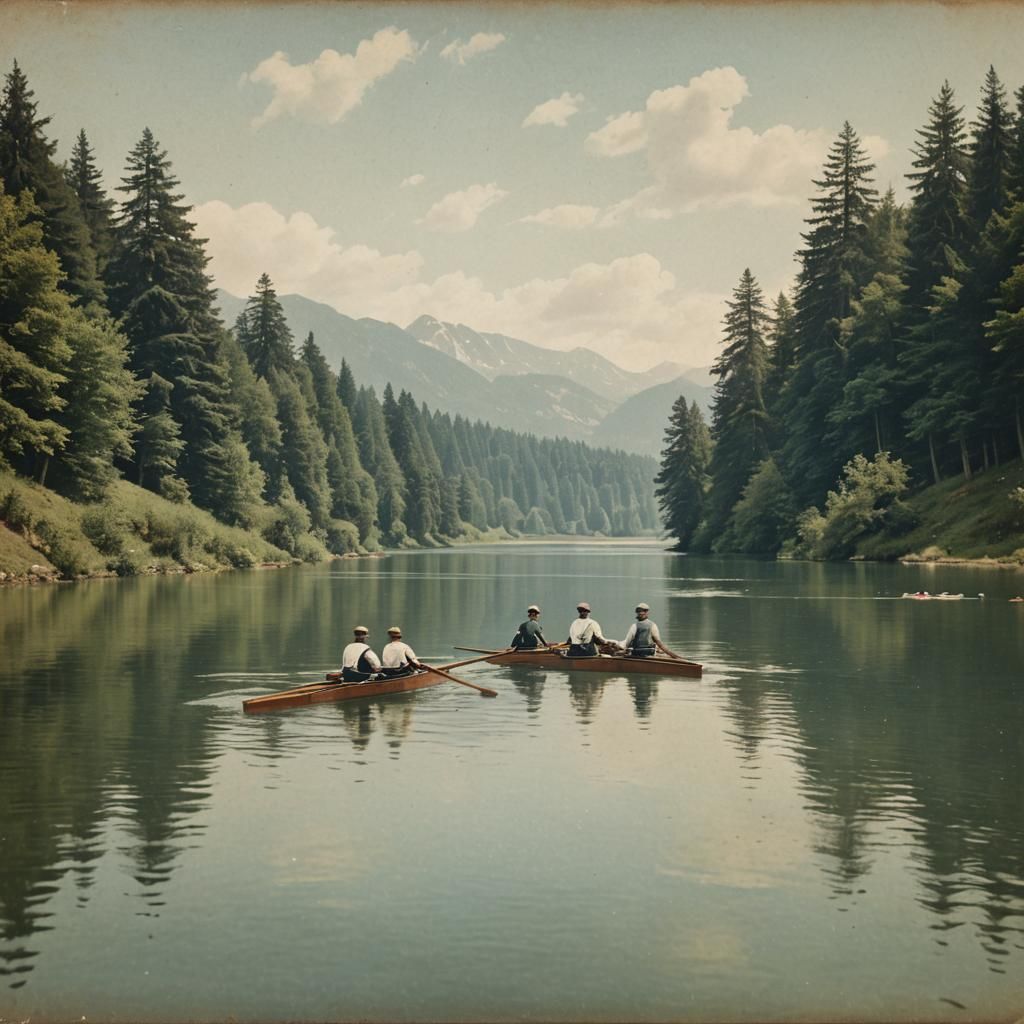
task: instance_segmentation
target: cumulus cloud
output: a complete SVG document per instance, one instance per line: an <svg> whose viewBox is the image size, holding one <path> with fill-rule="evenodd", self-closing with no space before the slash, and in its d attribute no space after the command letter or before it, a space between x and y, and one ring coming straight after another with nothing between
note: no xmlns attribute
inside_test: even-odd
<svg viewBox="0 0 1024 1024"><path fill-rule="evenodd" d="M760 133L733 123L734 113L749 93L748 82L734 67L719 67L692 78L688 84L650 93L643 111L628 112L609 119L604 126L587 137L586 149L597 156L614 157L644 151L653 184L606 212L601 223L616 223L628 214L656 218L701 208L741 204L758 207L802 203L808 196L812 180L819 172L831 140L823 130L802 130L786 124L773 125ZM873 135L864 140L867 151L876 159L889 150L885 140Z"/></svg>
<svg viewBox="0 0 1024 1024"><path fill-rule="evenodd" d="M217 200L196 206L192 212L199 237L208 238L207 249L217 284L233 294L250 295L261 272L269 273L279 293L300 292L306 296L328 302L343 310L348 303L358 302L360 294L381 293L416 282L422 267L422 258L415 252L387 255L361 244L341 245L332 228L319 226L309 214L301 211L286 216L267 203L252 203L236 208Z"/></svg>
<svg viewBox="0 0 1024 1024"><path fill-rule="evenodd" d="M441 56L459 64L464 65L469 60L481 54L492 51L505 41L505 36L500 33L476 33L465 43L458 39L449 44L441 50Z"/></svg>
<svg viewBox="0 0 1024 1024"><path fill-rule="evenodd" d="M535 107L527 116L522 123L522 127L542 125L553 125L559 127L566 127L568 118L577 113L584 99L583 94L571 94L565 91L561 96L542 103Z"/></svg>
<svg viewBox="0 0 1024 1024"><path fill-rule="evenodd" d="M257 128L285 114L300 117L314 122L334 124L360 104L366 91L377 81L391 73L401 62L414 59L418 48L408 33L393 26L379 30L371 39L361 41L353 54L341 54L333 49L325 49L316 59L305 64L291 65L288 55L280 51L265 59L243 78L243 82L271 85L273 97L261 115L253 120L253 127Z"/></svg>
<svg viewBox="0 0 1024 1024"><path fill-rule="evenodd" d="M505 198L509 194L494 183L484 185L473 185L464 190L450 193L433 205L426 213L421 222L432 229L451 232L459 232L468 230L474 226L482 213L491 206Z"/></svg>
<svg viewBox="0 0 1024 1024"><path fill-rule="evenodd" d="M458 271L430 279L423 274L423 260L418 252L387 254L358 243L342 244L331 228L320 225L306 212L284 215L266 203L254 203L235 208L221 201L200 204L193 212L198 234L209 239L210 269L217 284L235 295L250 295L260 274L267 271L280 294L295 292L328 304L350 317L370 317L405 325L424 313L561 349L589 347L624 365L640 370L668 358L690 365L710 363L719 349L726 294L685 292L654 256L642 252L603 263L583 263L561 278L533 278L503 290L490 290L479 278Z"/></svg>
<svg viewBox="0 0 1024 1024"><path fill-rule="evenodd" d="M425 176L418 173L405 178L400 184L400 188L413 187L420 185L425 181Z"/></svg>
<svg viewBox="0 0 1024 1024"><path fill-rule="evenodd" d="M551 226L573 229L580 229L594 224L600 211L597 207L571 204L564 204L548 208L522 218L521 223L534 223Z"/></svg>

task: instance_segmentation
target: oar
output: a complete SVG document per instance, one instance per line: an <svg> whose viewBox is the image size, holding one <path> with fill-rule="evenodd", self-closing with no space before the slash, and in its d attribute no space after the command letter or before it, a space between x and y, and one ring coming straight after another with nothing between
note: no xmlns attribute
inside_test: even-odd
<svg viewBox="0 0 1024 1024"><path fill-rule="evenodd" d="M486 660L491 657L508 653L515 649L510 647L499 651L488 651L484 653L479 657L458 662L443 666L446 670L460 667L467 665L477 663ZM457 649L470 650L465 648L454 648Z"/></svg>
<svg viewBox="0 0 1024 1024"><path fill-rule="evenodd" d="M423 663L430 670L452 681L471 688L478 690L482 696L493 697L498 697L497 691L482 687L459 678L452 675L440 667L430 666Z"/></svg>
<svg viewBox="0 0 1024 1024"><path fill-rule="evenodd" d="M453 645L453 649L463 651L475 652L487 655L488 656L493 656L504 652L498 650L489 650L472 647L465 647Z"/></svg>

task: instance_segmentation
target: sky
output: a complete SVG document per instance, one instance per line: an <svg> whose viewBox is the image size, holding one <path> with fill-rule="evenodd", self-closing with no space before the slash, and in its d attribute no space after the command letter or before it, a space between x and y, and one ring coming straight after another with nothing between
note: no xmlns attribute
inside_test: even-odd
<svg viewBox="0 0 1024 1024"><path fill-rule="evenodd" d="M876 164L876 185L905 202L916 134L945 79L972 120L990 64L1011 93L1024 85L1024 5L856 4L765 4L249 3L7 2L0 9L0 70L19 61L63 160L83 127L113 194L131 148L148 126L167 153L210 257L215 284L244 297L266 271L280 294L297 292L350 315L407 324L423 314L562 350L584 345L637 372L665 360L705 367L718 355L725 302L748 267L770 299L792 287L798 268L794 256L828 147L848 119Z"/></svg>

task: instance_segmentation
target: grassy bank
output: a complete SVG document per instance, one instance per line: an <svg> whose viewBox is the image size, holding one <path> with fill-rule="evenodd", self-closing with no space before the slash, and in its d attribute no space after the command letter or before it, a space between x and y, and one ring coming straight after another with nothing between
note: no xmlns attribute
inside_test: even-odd
<svg viewBox="0 0 1024 1024"><path fill-rule="evenodd" d="M296 560L290 553L266 541L259 532L225 525L193 505L174 503L122 480L115 483L103 503L76 504L51 491L5 471L0 474L0 582L110 575L134 575L147 572L201 571L222 568L288 563ZM309 537L308 557L327 556L327 551Z"/></svg>
<svg viewBox="0 0 1024 1024"><path fill-rule="evenodd" d="M292 537L292 553L267 541L265 534L276 536L281 524L271 521L275 512L267 508L268 521L249 529L224 525L208 513L188 503L175 503L121 479L114 484L104 502L77 504L50 490L8 472L0 471L0 584L152 573L191 572L320 561L334 557L315 536L305 533ZM455 543L463 544L504 542L516 539L503 528L481 530L471 527ZM447 546L439 540L425 546ZM410 538L408 547L422 547Z"/></svg>
<svg viewBox="0 0 1024 1024"><path fill-rule="evenodd" d="M892 559L907 558L916 560L965 559L981 559L1019 565L1024 563L1024 509L1010 498L1011 491L1024 486L1024 464L1018 459L978 474L969 482L960 477L926 488L906 501L912 512L910 528L896 536L884 533L862 541L858 547L858 556L870 559Z"/></svg>

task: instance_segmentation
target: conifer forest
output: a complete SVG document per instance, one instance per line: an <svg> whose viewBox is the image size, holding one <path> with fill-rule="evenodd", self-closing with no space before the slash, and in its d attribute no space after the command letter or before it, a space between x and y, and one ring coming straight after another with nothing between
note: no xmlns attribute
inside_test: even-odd
<svg viewBox="0 0 1024 1024"><path fill-rule="evenodd" d="M681 548L843 559L870 536L900 537L920 524L907 499L914 490L955 477L969 483L975 475L1024 456L1024 86L1016 91L1013 104L995 70L990 67L974 117L969 121L949 82L942 85L927 111L907 172L910 201L903 206L873 181L873 167L853 125L844 123L812 188L812 213L805 221L794 292L766 298L752 269L742 269L724 320L721 352L711 371L717 380L710 426L694 404L681 399L674 406L658 481L658 496L667 529ZM1024 489L1004 487L998 498L1011 518L1024 512Z"/></svg>
<svg viewBox="0 0 1024 1024"><path fill-rule="evenodd" d="M632 536L658 529L653 460L498 428L430 409L430 396L361 387L346 364L329 367L313 335L294 339L269 276L260 276L241 315L230 326L219 319L202 239L197 238L168 155L148 127L128 154L115 196L108 194L84 129L63 162L25 75L16 63L6 77L0 109L0 466L79 502L102 503L113 480L123 478L172 501L210 511L222 522L255 530L279 549L302 559L395 546L440 544L489 536L564 534Z"/></svg>

